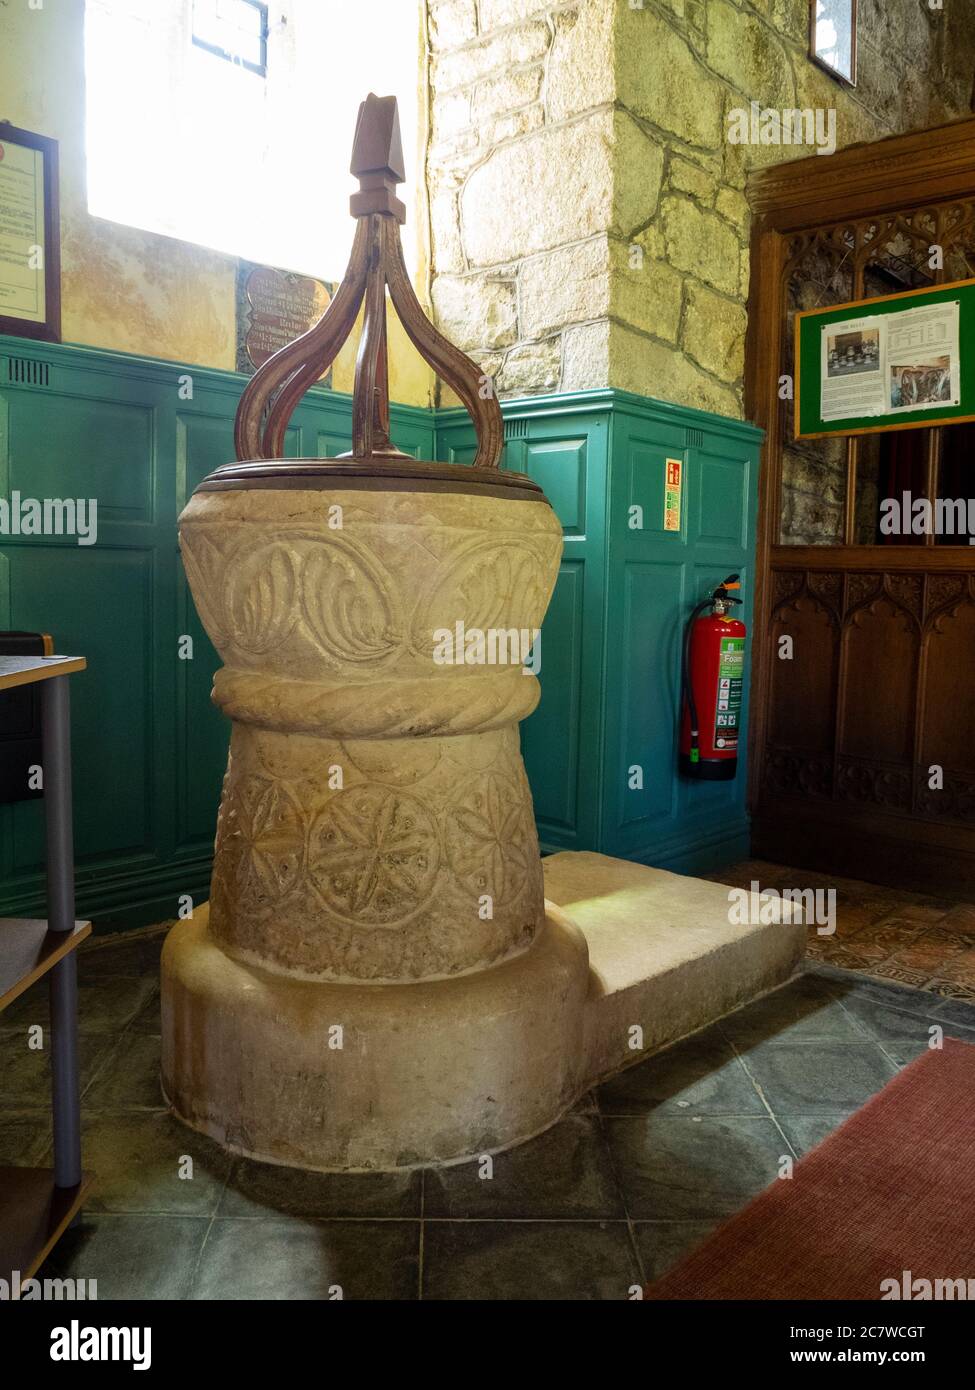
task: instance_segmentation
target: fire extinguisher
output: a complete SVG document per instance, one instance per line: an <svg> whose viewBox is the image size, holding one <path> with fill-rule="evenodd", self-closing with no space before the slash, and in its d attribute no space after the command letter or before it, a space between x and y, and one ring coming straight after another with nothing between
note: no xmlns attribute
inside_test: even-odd
<svg viewBox="0 0 975 1390"><path fill-rule="evenodd" d="M688 621L684 638L682 677L682 714L679 744L679 767L684 776L701 780L731 780L736 775L741 723L746 627L739 619L727 616L729 606L742 603L728 591L740 589L739 576L733 573L694 609Z"/></svg>

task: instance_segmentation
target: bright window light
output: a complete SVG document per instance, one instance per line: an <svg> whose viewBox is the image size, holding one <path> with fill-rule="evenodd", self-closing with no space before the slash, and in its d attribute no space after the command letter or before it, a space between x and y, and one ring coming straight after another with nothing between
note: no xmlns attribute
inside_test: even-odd
<svg viewBox="0 0 975 1390"><path fill-rule="evenodd" d="M268 5L258 0L192 0L192 42L229 61L239 63L262 76L266 76Z"/></svg>
<svg viewBox="0 0 975 1390"><path fill-rule="evenodd" d="M403 237L408 266L415 268L414 203L419 55L419 0L283 0L265 6L228 0L86 0L86 74L88 206L91 215L194 243L249 260L334 281L345 271L353 229L347 197L357 186L348 169L358 105L369 91L398 97L408 181L399 191L410 210ZM258 61L263 43L267 72Z"/></svg>
<svg viewBox="0 0 975 1390"><path fill-rule="evenodd" d="M813 0L810 9L810 52L813 59L849 85L856 84L856 64L857 0Z"/></svg>

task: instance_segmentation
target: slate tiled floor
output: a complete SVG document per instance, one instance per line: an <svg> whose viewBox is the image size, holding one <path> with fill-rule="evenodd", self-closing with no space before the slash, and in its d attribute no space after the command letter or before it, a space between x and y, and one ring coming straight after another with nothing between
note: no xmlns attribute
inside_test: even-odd
<svg viewBox="0 0 975 1390"><path fill-rule="evenodd" d="M975 1043L975 1005L818 965L790 984L597 1088L551 1131L495 1160L490 1179L475 1162L424 1173L318 1176L233 1158L167 1116L159 1091L158 936L87 948L81 955L86 1163L97 1171L97 1187L81 1224L61 1241L44 1272L98 1279L99 1297L190 1299L328 1299L340 1287L346 1299L626 1299L631 1288L657 1276L775 1178L782 1157L807 1152L929 1044L931 1026ZM41 1162L48 1132L45 1054L28 1050L26 1028L47 1016L43 986L30 992L0 1019L0 1162Z"/></svg>
<svg viewBox="0 0 975 1390"><path fill-rule="evenodd" d="M716 881L747 889L756 881L762 890L836 888L837 927L834 935L820 935L815 926L809 927L807 957L880 979L915 986L943 997L975 1002L975 903L947 900L761 861L745 861L710 876Z"/></svg>

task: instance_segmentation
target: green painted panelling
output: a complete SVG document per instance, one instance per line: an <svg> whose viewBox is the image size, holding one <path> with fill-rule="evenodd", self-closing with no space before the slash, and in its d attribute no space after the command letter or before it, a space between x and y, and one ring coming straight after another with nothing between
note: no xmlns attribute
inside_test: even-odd
<svg viewBox="0 0 975 1390"><path fill-rule="evenodd" d="M229 726L208 699L217 659L199 623L179 563L175 522L188 496L205 474L233 457L233 418L244 377L134 357L0 336L0 496L98 498L98 542L81 548L69 537L0 537L0 627L51 631L58 650L87 655L90 669L72 679L78 910L104 924L132 925L176 915L181 895L205 898ZM506 403L506 465L529 473L543 485L565 527L565 555L542 639L542 701L522 732L543 847L595 849L695 872L748 850L743 774L732 784L686 784L675 776L674 748L681 620L693 601L731 569L742 570L750 606L759 433L749 426L624 393L595 391ZM43 912L42 805L35 801L0 808L0 915L28 915ZM475 436L465 412L392 406L395 442L415 456L472 461ZM315 389L296 411L287 438L288 455L325 456L351 446L351 399ZM663 461L669 455L687 463L681 533L662 531ZM627 768L644 767L643 792L627 790ZM644 507L643 531L628 528L629 506ZM179 659L183 637L193 638L192 660Z"/></svg>
<svg viewBox="0 0 975 1390"><path fill-rule="evenodd" d="M522 728L523 749L544 849L589 849L687 872L706 872L749 852L744 759L732 783L690 783L677 775L675 752L683 623L692 606L732 570L742 573L745 623L750 623L760 432L746 424L609 389L505 403L506 466L528 473L543 486L563 524L566 552L542 635L541 702ZM470 461L474 434L464 412L456 410L438 416L439 457ZM682 460L684 476L680 532L664 530L664 470L667 457ZM643 788L629 787L633 768L641 768ZM634 506L642 509L641 527L631 526Z"/></svg>
<svg viewBox="0 0 975 1390"><path fill-rule="evenodd" d="M209 471L233 458L233 417L245 379L241 376L80 348L44 345L0 335L0 496L97 498L98 544L83 548L67 537L0 537L0 627L50 631L58 651L86 655L89 670L71 678L78 912L104 922L131 925L176 915L181 894L202 900L208 891L215 818L230 726L209 701L217 658L197 618L179 562L175 520L192 490ZM0 915L43 914L43 805L34 801L0 807ZM351 445L351 398L315 389L296 412L287 439L287 454L314 456L341 451ZM390 414L399 445L420 457L434 450L433 413L394 405ZM179 644L184 635L193 638L193 659L180 660Z"/></svg>

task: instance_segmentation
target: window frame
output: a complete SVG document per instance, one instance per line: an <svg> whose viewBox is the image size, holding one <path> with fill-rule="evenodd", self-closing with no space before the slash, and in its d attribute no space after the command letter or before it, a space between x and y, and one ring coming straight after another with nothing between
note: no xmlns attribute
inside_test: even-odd
<svg viewBox="0 0 975 1390"><path fill-rule="evenodd" d="M190 32L192 45L230 62L233 66L241 67L263 78L267 77L269 21L269 3L265 0L236 0L237 3L244 4L257 11L261 19L260 38L260 49L263 60L259 63L251 62L230 51L197 36L195 29L195 16L196 0L194 0L193 12L190 22Z"/></svg>
<svg viewBox="0 0 975 1390"><path fill-rule="evenodd" d="M858 70L858 0L851 0L851 77L847 76L832 66L819 56L816 50L816 11L818 0L809 0L808 13L808 55L810 60L839 83L852 89L856 89Z"/></svg>

